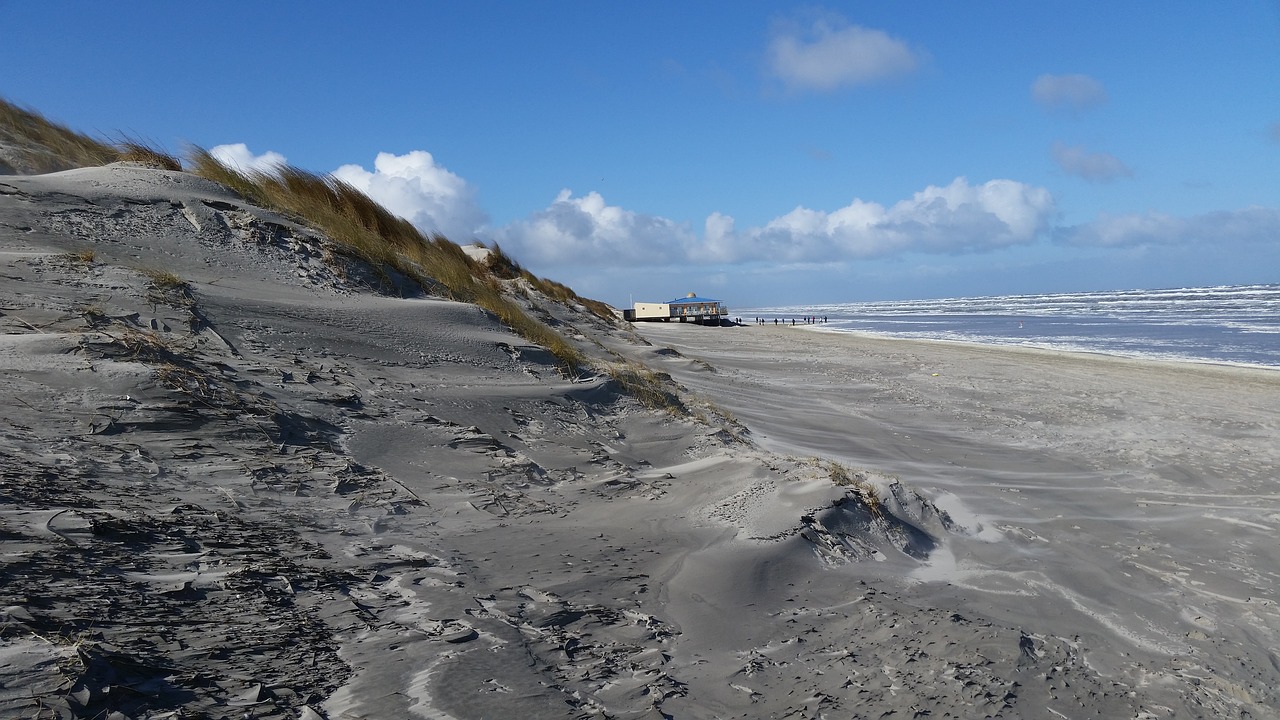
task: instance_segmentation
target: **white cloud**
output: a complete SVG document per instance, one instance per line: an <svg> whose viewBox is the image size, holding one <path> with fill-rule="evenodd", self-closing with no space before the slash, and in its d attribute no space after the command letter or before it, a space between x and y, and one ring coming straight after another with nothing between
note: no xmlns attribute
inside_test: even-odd
<svg viewBox="0 0 1280 720"><path fill-rule="evenodd" d="M911 252L956 254L987 251L1003 247L1033 242L1047 227L1056 210L1049 191L1010 180L993 180L981 185L971 185L962 177L943 187L931 186L889 207L855 198L848 206L829 212L800 207L761 226L733 235L732 217L713 216L718 233L710 233L696 258L716 262L767 260L783 262L820 262L879 257Z"/></svg>
<svg viewBox="0 0 1280 720"><path fill-rule="evenodd" d="M1186 245L1195 244L1213 247L1246 243L1275 243L1280 236L1280 209L1252 206L1238 210L1219 211L1183 218L1155 212L1115 216L1104 214L1091 223L1059 229L1054 235L1055 239L1063 244L1112 247L1126 247L1144 245Z"/></svg>
<svg viewBox="0 0 1280 720"><path fill-rule="evenodd" d="M251 152L245 143L236 143L215 146L209 150L210 155L224 165L242 172L272 172L278 167L287 164L285 156L273 151L268 151L260 155L256 155Z"/></svg>
<svg viewBox="0 0 1280 720"><path fill-rule="evenodd" d="M1052 156L1065 173L1080 177L1091 182L1109 182L1117 178L1134 176L1132 170L1116 157L1106 152L1091 152L1081 146L1068 146L1060 142L1055 142L1051 149Z"/></svg>
<svg viewBox="0 0 1280 720"><path fill-rule="evenodd" d="M573 197L570 190L563 189L549 207L532 215L528 219L514 222L496 232L494 238L516 257L538 262L577 265L597 263L614 266L627 264L658 265L681 261L695 238L688 227L665 218L639 213L608 205L600 194L593 191L582 197Z"/></svg>
<svg viewBox="0 0 1280 720"><path fill-rule="evenodd" d="M1108 96L1102 84L1097 80L1087 75L1081 74L1051 75L1046 74L1040 76L1032 83L1031 92L1033 99L1044 108L1052 110L1079 112L1101 106L1107 102Z"/></svg>
<svg viewBox="0 0 1280 720"><path fill-rule="evenodd" d="M700 249L695 250L695 254L711 260L733 257L734 252L734 236L735 220L731 217L714 211L705 221L703 241Z"/></svg>
<svg viewBox="0 0 1280 720"><path fill-rule="evenodd" d="M439 233L460 244L468 243L487 222L487 217L477 203L474 189L462 178L437 164L430 152L416 150L400 156L384 152L376 155L373 173L356 164L345 165L332 172L335 177L362 191L392 212L408 220L427 233Z"/></svg>
<svg viewBox="0 0 1280 720"><path fill-rule="evenodd" d="M962 177L943 187L931 186L890 207L856 198L846 206L830 212L799 207L760 226L737 231L735 218L716 212L707 217L700 240L688 226L662 217L637 213L608 205L596 191L577 198L564 189L549 207L496 232L494 238L516 257L535 264L582 265L593 264L603 267L677 265L682 263L721 264L760 261L783 263L821 263L913 252L954 254L985 251L1034 241L1047 227L1056 210L1049 191L1009 180L995 180L972 186Z"/></svg>
<svg viewBox="0 0 1280 720"><path fill-rule="evenodd" d="M849 24L838 15L826 15L815 20L805 28L794 22L777 26L767 49L768 70L789 88L795 90L831 91L841 87L862 85L913 72L921 62L919 56L902 41L882 31Z"/></svg>

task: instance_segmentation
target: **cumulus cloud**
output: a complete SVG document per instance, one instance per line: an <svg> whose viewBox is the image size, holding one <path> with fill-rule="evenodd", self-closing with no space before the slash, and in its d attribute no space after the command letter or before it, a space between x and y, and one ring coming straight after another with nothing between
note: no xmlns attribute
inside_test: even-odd
<svg viewBox="0 0 1280 720"><path fill-rule="evenodd" d="M1274 242L1280 235L1280 209L1252 206L1237 210L1219 211L1183 218L1155 212L1125 215L1103 215L1091 223L1059 229L1054 234L1054 240L1069 245L1115 247L1130 247L1144 245L1184 245L1197 244L1212 247L1248 243Z"/></svg>
<svg viewBox="0 0 1280 720"><path fill-rule="evenodd" d="M477 203L475 190L462 178L436 163L431 153L419 149L402 155L380 152L375 159L373 173L356 164L345 165L332 172L335 177L362 191L392 212L408 220L427 233L439 233L458 243L468 243L488 219Z"/></svg>
<svg viewBox="0 0 1280 720"><path fill-rule="evenodd" d="M1052 156L1062 170L1068 174L1077 176L1091 182L1104 183L1123 177L1132 177L1133 171L1116 157L1106 152L1091 152L1081 146L1069 146L1056 141L1051 148Z"/></svg>
<svg viewBox="0 0 1280 720"><path fill-rule="evenodd" d="M250 151L245 143L234 143L215 146L209 150L210 155L224 165L245 172L271 172L287 163L285 156L273 151L268 151L260 155L256 155Z"/></svg>
<svg viewBox="0 0 1280 720"><path fill-rule="evenodd" d="M1050 75L1045 74L1040 76L1032 83L1031 92L1033 99L1045 109L1059 111L1080 112L1098 107L1106 103L1108 96L1102 84L1097 80L1087 75L1081 74Z"/></svg>
<svg viewBox="0 0 1280 720"><path fill-rule="evenodd" d="M739 230L734 217L716 212L706 218L701 239L687 226L662 217L637 213L607 204L597 192L577 198L565 189L548 208L495 232L495 239L516 256L537 263L573 265L594 264L613 267L627 265L723 264L758 261L785 263L822 263L849 259L882 257L905 252L952 253L981 252L1034 241L1047 227L1056 210L1049 191L1009 180L993 180L977 186L959 177L947 186L930 186L889 207L858 199L832 212L799 207L760 226Z"/></svg>
<svg viewBox="0 0 1280 720"><path fill-rule="evenodd" d="M842 87L862 85L914 72L921 62L920 56L904 42L882 31L853 25L836 15L825 15L806 25L794 22L777 25L767 48L767 65L769 72L793 90L831 91Z"/></svg>
<svg viewBox="0 0 1280 720"><path fill-rule="evenodd" d="M517 221L495 232L493 238L518 257L538 262L576 265L598 263L606 265L657 265L681 261L696 239L688 227L668 219L627 210L607 204L602 196L594 191L576 198L569 189L563 189L548 208L535 213L525 220Z"/></svg>
<svg viewBox="0 0 1280 720"><path fill-rule="evenodd" d="M820 262L859 258L872 258L910 252L957 254L988 251L1012 245L1030 243L1046 230L1056 208L1049 191L1010 180L994 180L974 186L961 176L945 187L930 186L889 207L858 199L832 212L800 207L760 227L733 234L731 217L717 216L715 243L711 232L698 254L701 259L717 262L768 260L791 262Z"/></svg>

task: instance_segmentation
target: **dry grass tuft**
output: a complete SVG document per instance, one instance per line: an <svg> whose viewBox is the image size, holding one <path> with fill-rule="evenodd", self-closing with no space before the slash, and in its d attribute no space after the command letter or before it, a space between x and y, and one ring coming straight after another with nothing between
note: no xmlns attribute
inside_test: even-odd
<svg viewBox="0 0 1280 720"><path fill-rule="evenodd" d="M185 309L189 314L188 321L193 332L198 329L202 320L196 308L196 299L192 288L188 281L169 271L153 267L144 267L137 270L148 278L150 286L146 299L154 305L164 304L172 307Z"/></svg>
<svg viewBox="0 0 1280 720"><path fill-rule="evenodd" d="M228 385L214 373L196 364L192 358L192 348L189 343L180 342L152 331L125 326L120 333L101 331L101 336L109 340L105 343L95 343L91 346L97 352L114 359L141 363L153 369L155 379L168 388L186 394L207 407L225 409L250 410L249 404L237 391L233 385Z"/></svg>
<svg viewBox="0 0 1280 720"><path fill-rule="evenodd" d="M851 487L857 492L867 509L874 518L880 518L883 514L882 500L876 487L868 481L864 472L853 470L836 461L830 461L827 465L828 472L833 483L840 486Z"/></svg>
<svg viewBox="0 0 1280 720"><path fill-rule="evenodd" d="M35 110L19 107L0 97L0 140L8 142L14 155L11 160L14 170L21 173L46 173L82 167L102 166L117 161L135 161L155 168L178 171L182 169L180 161L163 151L137 140L126 138L116 144L78 132L51 120Z"/></svg>
<svg viewBox="0 0 1280 720"><path fill-rule="evenodd" d="M666 411L678 416L688 415L689 411L674 390L674 382L668 374L656 371L634 362L628 361L607 366L606 371L625 393L636 398L647 407Z"/></svg>
<svg viewBox="0 0 1280 720"><path fill-rule="evenodd" d="M199 147L190 147L187 154L191 172L224 185L233 190L250 202L260 205L266 205L267 198L250 176L221 163L206 150Z"/></svg>
<svg viewBox="0 0 1280 720"><path fill-rule="evenodd" d="M0 139L9 142L16 155L13 159L15 171L41 173L52 172L80 167L105 165L118 159L118 151L109 144L50 120L35 110L19 107L0 97Z"/></svg>
<svg viewBox="0 0 1280 720"><path fill-rule="evenodd" d="M92 264L95 260L96 256L96 252L94 248L84 248L82 249L66 253L62 257L72 262L77 262L87 264Z"/></svg>
<svg viewBox="0 0 1280 720"><path fill-rule="evenodd" d="M544 278L536 277L526 271L524 276L534 288L556 301L569 306L576 304L583 306L591 313L611 324L616 323L617 317L610 306L600 301L582 297L570 288L560 283Z"/></svg>
<svg viewBox="0 0 1280 720"><path fill-rule="evenodd" d="M190 286L188 282L173 272L154 267L141 267L138 272L146 276L155 289L166 292L180 290L189 290Z"/></svg>
<svg viewBox="0 0 1280 720"><path fill-rule="evenodd" d="M489 254L484 263L485 269L496 278L507 280L522 278L532 287L551 299L567 306L580 305L593 314L610 323L616 322L617 318L611 307L602 302L582 297L570 288L560 283L536 276L527 270L503 251L496 242L489 250Z"/></svg>
<svg viewBox="0 0 1280 720"><path fill-rule="evenodd" d="M182 171L182 165L179 160L163 151L138 141L126 139L118 144L118 160L136 162L153 168L174 171Z"/></svg>
<svg viewBox="0 0 1280 720"><path fill-rule="evenodd" d="M516 279L528 275L527 271L517 262L503 251L499 245L496 243L488 248L489 252L484 262L485 269L492 275L501 279L508 280Z"/></svg>
<svg viewBox="0 0 1280 720"><path fill-rule="evenodd" d="M105 309L101 304L93 303L80 308L80 314L90 328L94 328L110 322Z"/></svg>

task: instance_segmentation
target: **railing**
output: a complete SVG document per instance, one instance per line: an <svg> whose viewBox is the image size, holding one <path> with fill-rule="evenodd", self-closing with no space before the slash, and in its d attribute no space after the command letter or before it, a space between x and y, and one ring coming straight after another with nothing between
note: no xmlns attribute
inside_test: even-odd
<svg viewBox="0 0 1280 720"><path fill-rule="evenodd" d="M722 305L716 304L714 305L680 305L677 312L674 316L693 316L716 315L727 315L727 309Z"/></svg>

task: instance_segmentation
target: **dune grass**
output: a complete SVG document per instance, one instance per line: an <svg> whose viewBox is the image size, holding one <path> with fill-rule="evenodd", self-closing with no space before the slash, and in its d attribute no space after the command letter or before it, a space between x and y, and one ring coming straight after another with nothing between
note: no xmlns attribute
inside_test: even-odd
<svg viewBox="0 0 1280 720"><path fill-rule="evenodd" d="M837 485L853 488L861 498L868 511L874 519L883 516L882 500L879 493L875 486L866 478L865 472L855 471L836 461L831 461L826 465L831 481Z"/></svg>
<svg viewBox="0 0 1280 720"><path fill-rule="evenodd" d="M177 158L142 141L126 137L114 143L73 130L46 117L33 109L20 107L0 97L0 139L7 140L18 155L19 165L25 165L28 172L44 173L81 167L93 167L119 161L132 161L163 169L177 171L182 169L181 163Z"/></svg>
<svg viewBox="0 0 1280 720"><path fill-rule="evenodd" d="M8 140L20 155L20 159L36 172L50 172L78 167L97 166L116 161L118 157L118 150L108 143L71 129L47 118L35 110L19 107L0 97L0 139Z"/></svg>
<svg viewBox="0 0 1280 720"><path fill-rule="evenodd" d="M136 162L163 170L179 171L183 169L180 160L157 148L141 141L130 139L124 139L118 143L117 152L119 160Z"/></svg>
<svg viewBox="0 0 1280 720"><path fill-rule="evenodd" d="M687 416L689 411L680 398L674 388L674 382L668 374L655 371L635 361L627 361L610 365L606 369L607 374L619 385L621 389L651 409L663 410L677 416Z"/></svg>
<svg viewBox="0 0 1280 720"><path fill-rule="evenodd" d="M523 278L551 299L568 304L576 303L611 322L614 316L606 304L582 298L565 286L530 274L497 248L487 264L474 261L457 245L437 233L428 237L404 219L393 214L360 191L330 175L320 175L284 165L273 172L244 172L224 165L201 147L189 151L187 170L230 187L251 203L283 213L329 236L348 255L368 263L394 287L389 271L395 271L432 293L480 306L521 336L548 349L564 364L566 372L575 373L586 363L585 356L556 331L533 318L505 295L502 279ZM14 169L20 172L49 172L80 167L100 166L124 160L169 170L182 170L180 160L143 142L127 138L114 143L80 133L0 97L0 140L6 140L16 155Z"/></svg>
<svg viewBox="0 0 1280 720"><path fill-rule="evenodd" d="M138 269L141 274L147 277L154 290L162 294L183 293L190 293L190 284L185 280L173 272L152 266L145 266Z"/></svg>
<svg viewBox="0 0 1280 720"><path fill-rule="evenodd" d="M496 243L488 248L490 252L484 263L490 274L502 279L523 279L532 287L553 300L566 305L580 305L593 314L611 323L617 319L611 307L605 303L580 296L569 287L557 282L536 276L524 268L507 254Z"/></svg>
<svg viewBox="0 0 1280 720"><path fill-rule="evenodd" d="M461 247L440 235L426 236L410 222L390 212L356 188L330 175L321 175L284 165L269 171L244 171L222 164L205 149L196 147L188 153L189 166L194 173L232 188L249 201L290 216L332 238L344 252L367 263L386 276L391 269L415 282L427 290L463 302L471 302L492 313L499 321L523 337L548 349L565 365L565 370L574 374L585 362L585 356L555 331L530 316L505 296L499 277L490 266L472 260Z"/></svg>
<svg viewBox="0 0 1280 720"><path fill-rule="evenodd" d="M90 264L94 263L96 256L96 250L90 247L76 250L65 253L62 257L74 263Z"/></svg>

